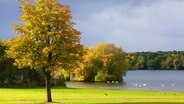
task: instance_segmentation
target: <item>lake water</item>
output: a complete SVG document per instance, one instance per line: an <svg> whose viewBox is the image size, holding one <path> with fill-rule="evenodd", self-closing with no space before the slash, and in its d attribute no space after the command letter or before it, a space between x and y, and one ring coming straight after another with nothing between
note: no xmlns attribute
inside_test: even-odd
<svg viewBox="0 0 184 104"><path fill-rule="evenodd" d="M157 71L153 70L151 71L139 70L137 71L128 71L125 77L124 78L124 82L122 83L115 83L117 82L111 83L103 83L95 82L91 83L81 82L68 82L66 83L67 87L76 88L91 88L108 89L119 89L140 90L146 90L163 91L180 91L184 92L184 71L167 71L159 70Z"/></svg>

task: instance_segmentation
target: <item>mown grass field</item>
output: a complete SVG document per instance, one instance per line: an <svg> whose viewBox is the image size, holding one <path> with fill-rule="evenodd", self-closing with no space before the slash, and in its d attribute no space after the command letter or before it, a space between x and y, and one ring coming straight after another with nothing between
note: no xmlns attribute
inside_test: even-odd
<svg viewBox="0 0 184 104"><path fill-rule="evenodd" d="M52 91L53 103L51 104L68 104L95 103L102 103L107 104L120 103L118 104L125 103L141 103L139 104L146 103L157 103L155 104L162 103L160 104L165 103L165 104L172 103L178 104L179 103L184 103L184 93L178 92L162 92L146 91L142 91L122 90L112 90L92 89L79 89L61 88L53 88ZM28 104L39 104L44 103L45 99L45 89L43 88L20 89L10 88L0 88L0 104L23 104L27 103Z"/></svg>

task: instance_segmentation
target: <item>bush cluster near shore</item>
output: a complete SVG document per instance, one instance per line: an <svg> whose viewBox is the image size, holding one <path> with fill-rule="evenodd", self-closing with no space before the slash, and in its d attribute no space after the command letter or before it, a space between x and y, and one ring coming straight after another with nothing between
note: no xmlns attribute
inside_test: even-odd
<svg viewBox="0 0 184 104"><path fill-rule="evenodd" d="M102 42L97 44L93 47L88 48L87 47L86 52L81 63L80 62L80 66L75 69L74 70L72 74L72 80L83 81L122 81L122 75L123 77L126 73L127 69L127 64L125 58L125 53L122 49L121 47L118 47L113 44L103 43Z"/></svg>

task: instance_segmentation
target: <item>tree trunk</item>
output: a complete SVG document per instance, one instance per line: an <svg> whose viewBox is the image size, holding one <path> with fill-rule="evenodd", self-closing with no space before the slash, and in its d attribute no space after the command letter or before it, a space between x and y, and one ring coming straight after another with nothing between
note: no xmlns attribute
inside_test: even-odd
<svg viewBox="0 0 184 104"><path fill-rule="evenodd" d="M51 77L50 72L45 72L45 76L46 88L46 96L47 102L52 102L51 91Z"/></svg>

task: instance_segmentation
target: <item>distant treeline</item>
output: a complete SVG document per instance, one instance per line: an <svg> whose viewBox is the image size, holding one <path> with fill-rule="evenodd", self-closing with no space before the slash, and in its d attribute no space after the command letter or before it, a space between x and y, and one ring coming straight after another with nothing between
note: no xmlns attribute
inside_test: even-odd
<svg viewBox="0 0 184 104"><path fill-rule="evenodd" d="M126 53L126 58L128 65L129 70L140 70L138 69L145 70L184 70L184 51L169 51L167 52L160 51L156 52L138 52L130 53Z"/></svg>

